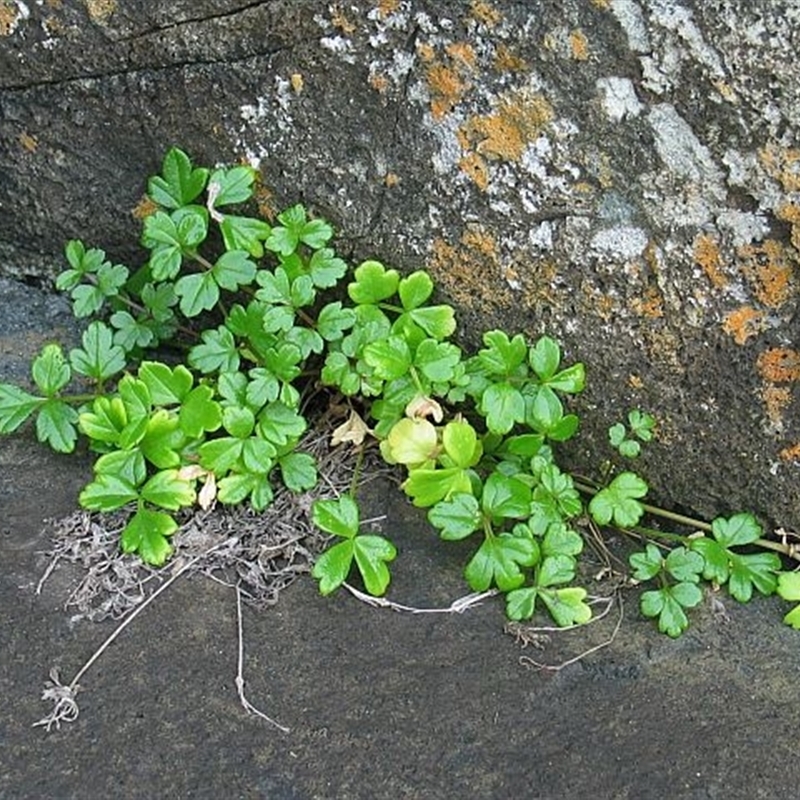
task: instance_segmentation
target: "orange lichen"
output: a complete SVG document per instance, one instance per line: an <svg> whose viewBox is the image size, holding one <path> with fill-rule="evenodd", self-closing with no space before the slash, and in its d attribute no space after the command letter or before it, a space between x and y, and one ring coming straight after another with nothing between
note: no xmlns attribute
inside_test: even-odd
<svg viewBox="0 0 800 800"><path fill-rule="evenodd" d="M635 374L631 374L628 378L628 383L631 388L638 390L643 389L644 383L640 376Z"/></svg>
<svg viewBox="0 0 800 800"><path fill-rule="evenodd" d="M464 81L456 70L439 62L434 62L426 69L426 79L431 98L431 111L434 119L440 119L450 112L461 100L468 89L470 85Z"/></svg>
<svg viewBox="0 0 800 800"><path fill-rule="evenodd" d="M800 353L790 348L774 347L766 350L760 354L757 360L757 367L760 374L763 379L772 383L796 382L800 380Z"/></svg>
<svg viewBox="0 0 800 800"><path fill-rule="evenodd" d="M85 4L90 17L94 22L103 23L117 10L117 4L116 0L85 0Z"/></svg>
<svg viewBox="0 0 800 800"><path fill-rule="evenodd" d="M476 65L476 55L474 49L469 43L463 42L453 42L445 48L446 53L453 61L458 63L470 70L474 70Z"/></svg>
<svg viewBox="0 0 800 800"><path fill-rule="evenodd" d="M396 186L400 183L400 177L396 173L392 172L387 172L383 179L384 185L388 188L392 188Z"/></svg>
<svg viewBox="0 0 800 800"><path fill-rule="evenodd" d="M724 288L729 282L722 269L723 262L718 241L712 234L702 233L695 238L693 246L694 261L700 266L714 288L719 289Z"/></svg>
<svg viewBox="0 0 800 800"><path fill-rule="evenodd" d="M791 403L792 397L791 393L789 389L772 385L767 385L762 388L761 395L767 417L771 424L776 428L780 428L783 424L785 412Z"/></svg>
<svg viewBox="0 0 800 800"><path fill-rule="evenodd" d="M569 33L569 42L572 58L578 61L586 61L589 57L589 44L586 36L581 29L575 29Z"/></svg>
<svg viewBox="0 0 800 800"><path fill-rule="evenodd" d="M722 325L724 331L731 336L738 345L744 345L748 339L764 331L766 327L765 314L749 306L745 305L727 314L724 319Z"/></svg>
<svg viewBox="0 0 800 800"><path fill-rule="evenodd" d="M24 149L31 153L35 152L38 146L38 141L35 136L30 135L26 132L22 132L18 138L20 143Z"/></svg>
<svg viewBox="0 0 800 800"><path fill-rule="evenodd" d="M481 156L471 151L459 160L459 167L483 192L487 189L489 182L489 172L485 161Z"/></svg>
<svg viewBox="0 0 800 800"><path fill-rule="evenodd" d="M276 218L278 212L274 194L269 188L257 180L255 186L254 195L259 215L263 218L272 221Z"/></svg>
<svg viewBox="0 0 800 800"><path fill-rule="evenodd" d="M430 44L424 43L418 43L416 49L420 60L425 63L431 63L435 58L435 50Z"/></svg>
<svg viewBox="0 0 800 800"><path fill-rule="evenodd" d="M755 295L762 304L770 308L779 308L794 294L791 259L796 255L792 252L787 252L787 248L778 240L768 239L761 243L748 245L739 248L738 254L742 261L740 269L752 284Z"/></svg>
<svg viewBox="0 0 800 800"><path fill-rule="evenodd" d="M633 298L630 302L630 309L642 317L653 319L664 317L663 299L658 289L652 286L647 288L643 298Z"/></svg>
<svg viewBox="0 0 800 800"><path fill-rule="evenodd" d="M788 203L776 209L776 216L783 221L790 223L791 227L791 240L792 244L796 250L800 251L800 206L793 203Z"/></svg>
<svg viewBox="0 0 800 800"><path fill-rule="evenodd" d="M519 72L527 70L528 66L525 60L513 52L506 46L502 44L497 47L493 64L495 70L502 73L509 72Z"/></svg>
<svg viewBox="0 0 800 800"><path fill-rule="evenodd" d="M384 19L397 11L399 4L399 0L381 0L377 6L380 18Z"/></svg>
<svg viewBox="0 0 800 800"><path fill-rule="evenodd" d="M341 8L338 4L335 4L330 7L331 21L334 27L349 35L356 31L356 24L348 20Z"/></svg>
<svg viewBox="0 0 800 800"><path fill-rule="evenodd" d="M786 192L800 191L800 149L786 148L773 144L769 144L757 153L767 172L772 178L778 181Z"/></svg>
<svg viewBox="0 0 800 800"><path fill-rule="evenodd" d="M535 140L541 133L545 125L552 121L554 114L553 108L542 95L525 90L517 90L503 95L496 104L496 110L493 114L472 117L462 127L463 138L472 143L476 152L487 157L515 161L520 159L527 145Z"/></svg>
<svg viewBox="0 0 800 800"><path fill-rule="evenodd" d="M787 462L794 461L800 461L800 442L784 448L779 452L779 456L782 460Z"/></svg>
<svg viewBox="0 0 800 800"><path fill-rule="evenodd" d="M304 79L301 73L292 73L290 76L290 83L294 92L299 95L303 91L304 87Z"/></svg>
<svg viewBox="0 0 800 800"><path fill-rule="evenodd" d="M10 0L0 0L0 36L7 36L11 34L19 18L19 10L16 4Z"/></svg>
<svg viewBox="0 0 800 800"><path fill-rule="evenodd" d="M607 10L610 4L610 0L591 0L591 4L600 9Z"/></svg>
<svg viewBox="0 0 800 800"><path fill-rule="evenodd" d="M384 74L370 74L368 81L370 86L381 94L383 94L389 89L389 80Z"/></svg>
<svg viewBox="0 0 800 800"><path fill-rule="evenodd" d="M470 11L470 15L478 22L483 24L490 28L496 26L502 19L502 14L490 4L484 0L472 0Z"/></svg>
<svg viewBox="0 0 800 800"><path fill-rule="evenodd" d="M506 307L511 303L508 286L497 279L507 274L502 264L494 237L481 227L469 227L455 246L440 238L435 239L431 246L431 255L427 262L426 267L452 300L467 307Z"/></svg>

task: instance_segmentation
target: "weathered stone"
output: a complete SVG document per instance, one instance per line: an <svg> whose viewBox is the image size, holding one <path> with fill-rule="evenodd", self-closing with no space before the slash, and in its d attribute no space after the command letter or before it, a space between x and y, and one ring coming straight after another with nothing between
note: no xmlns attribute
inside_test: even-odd
<svg viewBox="0 0 800 800"><path fill-rule="evenodd" d="M0 270L6 275L42 278L59 271L64 240L78 236L135 265L141 260L132 213L168 145L177 143L203 163L244 159L261 167L265 211L301 199L340 227L343 247L355 258L373 255L404 269L425 265L459 308L472 341L489 325L555 335L589 367L590 387L579 404L587 424L568 457L588 473L609 454L605 430L632 406L647 408L660 420L659 437L641 463L660 501L709 515L750 507L772 524L800 527L800 455L797 269L800 244L800 151L793 146L800 124L800 74L794 41L800 10L796 2L678 2L674 0L569 0L537 3L394 0L347 2L145 2L27 3L4 0L0 4Z"/></svg>

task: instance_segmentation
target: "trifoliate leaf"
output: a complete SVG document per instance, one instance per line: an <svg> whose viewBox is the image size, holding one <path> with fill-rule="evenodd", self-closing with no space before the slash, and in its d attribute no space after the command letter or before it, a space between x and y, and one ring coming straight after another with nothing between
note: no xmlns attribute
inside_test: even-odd
<svg viewBox="0 0 800 800"><path fill-rule="evenodd" d="M555 375L561 360L561 354L559 345L555 340L547 336L542 336L529 351L529 362L534 372L542 383L546 382Z"/></svg>
<svg viewBox="0 0 800 800"><path fill-rule="evenodd" d="M37 437L39 441L50 445L55 452L69 453L74 450L77 434L76 426L78 419L78 413L75 409L59 399L51 398L41 405L36 422Z"/></svg>
<svg viewBox="0 0 800 800"><path fill-rule="evenodd" d="M487 426L492 433L503 434L508 433L515 424L525 421L525 401L520 391L509 383L504 382L490 384L483 393L480 403L480 412L485 415Z"/></svg>
<svg viewBox="0 0 800 800"><path fill-rule="evenodd" d="M138 376L146 385L150 393L152 403L156 405L172 405L181 403L191 389L193 382L193 377L190 371L183 365L178 365L172 368L160 362L143 361L138 370Z"/></svg>
<svg viewBox="0 0 800 800"><path fill-rule="evenodd" d="M315 500L312 506L312 522L323 531L349 539L353 539L358 534L359 520L359 511L357 503L349 495L343 495L337 499Z"/></svg>
<svg viewBox="0 0 800 800"><path fill-rule="evenodd" d="M364 261L354 272L355 281L349 284L348 293L352 301L358 304L376 304L387 299L396 293L400 280L398 272L392 268L388 270L378 261Z"/></svg>
<svg viewBox="0 0 800 800"><path fill-rule="evenodd" d="M169 510L173 510L192 505L195 501L196 496L192 481L181 478L177 469L160 470L144 484L141 490L141 497L153 504Z"/></svg>
<svg viewBox="0 0 800 800"><path fill-rule="evenodd" d="M724 547L731 547L745 545L754 542L763 535L763 530L753 515L748 513L738 513L727 519L720 517L712 521L712 533L719 544Z"/></svg>
<svg viewBox="0 0 800 800"><path fill-rule="evenodd" d="M504 533L486 538L465 569L465 577L473 591L480 592L486 591L494 583L503 592L519 587L525 579L520 567L533 566L538 556L538 549L535 542L531 539Z"/></svg>
<svg viewBox="0 0 800 800"><path fill-rule="evenodd" d="M414 355L414 364L425 377L434 382L448 382L455 376L455 369L461 359L461 349L455 345L428 338L420 342Z"/></svg>
<svg viewBox="0 0 800 800"><path fill-rule="evenodd" d="M44 402L44 398L35 397L14 385L0 383L0 434L10 433L18 429L33 412L38 407Z"/></svg>
<svg viewBox="0 0 800 800"><path fill-rule="evenodd" d="M658 624L659 630L673 638L677 638L689 626L689 621L684 609L694 607L702 601L702 593L699 587L694 583L681 583L676 585L655 590L647 591L642 594L640 605L643 615L652 618L658 617Z"/></svg>
<svg viewBox="0 0 800 800"><path fill-rule="evenodd" d="M478 352L478 360L481 365L489 374L501 376L511 375L524 360L527 353L526 343L523 334L517 334L511 340L505 332L498 330L493 330L484 333L483 340L486 347Z"/></svg>
<svg viewBox="0 0 800 800"><path fill-rule="evenodd" d="M315 250L308 264L309 273L316 287L321 288L333 288L346 273L348 268L344 260L336 256L334 250L326 248Z"/></svg>
<svg viewBox="0 0 800 800"><path fill-rule="evenodd" d="M283 482L290 490L298 493L306 491L314 487L317 482L317 472L315 459L310 454L293 452L281 457L278 462L280 467Z"/></svg>
<svg viewBox="0 0 800 800"><path fill-rule="evenodd" d="M465 538L479 528L481 523L481 516L478 502L474 495L465 493L456 493L446 500L439 501L428 511L428 519L432 525L440 530L440 537L444 540L454 541Z"/></svg>
<svg viewBox="0 0 800 800"><path fill-rule="evenodd" d="M408 344L398 336L389 336L388 338L368 344L363 351L363 357L367 364L372 367L378 377L386 380L390 380L401 377L409 371L412 363L412 356Z"/></svg>
<svg viewBox="0 0 800 800"><path fill-rule="evenodd" d="M397 553L396 549L390 541L383 537L375 535L359 535L352 541L355 560L368 593L374 596L380 596L384 594L390 582L390 574L387 563L395 559Z"/></svg>
<svg viewBox="0 0 800 800"><path fill-rule="evenodd" d="M124 350L113 342L113 332L106 324L96 320L90 324L82 337L83 347L74 349L70 352L69 358L73 370L97 381L102 382L122 371L126 365L126 358Z"/></svg>
<svg viewBox="0 0 800 800"><path fill-rule="evenodd" d="M337 543L321 554L317 559L312 570L312 576L319 581L319 589L322 596L327 596L341 586L349 575L354 555L354 542L351 538Z"/></svg>
<svg viewBox="0 0 800 800"><path fill-rule="evenodd" d="M48 397L53 397L70 382L71 374L71 369L65 358L61 347L57 344L49 344L44 346L39 354L33 361L31 370L34 382L44 395Z"/></svg>
<svg viewBox="0 0 800 800"><path fill-rule="evenodd" d="M621 528L629 528L635 526L639 521L644 513L644 508L639 499L645 496L648 490L647 484L636 474L629 472L623 472L616 476L609 485L600 491L591 501L589 505L589 510L595 522L601 525L606 525L613 520L614 524Z"/></svg>
<svg viewBox="0 0 800 800"><path fill-rule="evenodd" d="M148 193L155 202L167 208L178 208L192 202L204 190L208 176L208 170L203 168L193 168L190 159L184 152L177 148L171 148L167 153L163 162L161 175L150 178L148 185Z"/></svg>
<svg viewBox="0 0 800 800"><path fill-rule="evenodd" d="M653 433L656 423L655 418L651 415L643 412L637 409L634 409L629 412L628 417L629 424L632 432L638 439L644 442L650 442L653 438Z"/></svg>
<svg viewBox="0 0 800 800"><path fill-rule="evenodd" d="M632 576L639 581L645 581L650 580L660 573L664 565L664 559L661 552L657 546L651 543L648 543L645 550L633 553L629 557L629 562L634 571Z"/></svg>
<svg viewBox="0 0 800 800"><path fill-rule="evenodd" d="M226 326L222 325L215 329L204 330L201 335L202 343L191 348L188 355L188 361L191 366L203 373L222 372L235 372L239 369L240 359L235 339L230 330Z"/></svg>
<svg viewBox="0 0 800 800"><path fill-rule="evenodd" d="M178 528L177 522L167 513L144 508L140 508L127 523L121 535L121 546L124 553L137 553L144 562L156 566L162 566L172 553L173 549L168 539Z"/></svg>

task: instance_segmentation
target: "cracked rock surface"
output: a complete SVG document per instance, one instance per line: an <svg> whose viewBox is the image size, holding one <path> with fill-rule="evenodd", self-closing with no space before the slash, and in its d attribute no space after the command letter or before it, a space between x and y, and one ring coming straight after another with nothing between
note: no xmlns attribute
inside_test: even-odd
<svg viewBox="0 0 800 800"><path fill-rule="evenodd" d="M659 437L641 461L657 501L708 516L750 508L770 526L800 526L800 450L797 274L800 243L800 152L798 148L800 73L795 49L800 7L795 1L564 0L560 2L360 0L345 3L88 0L84 3L12 2L0 2L0 274L46 284L61 268L63 243L77 236L134 266L142 262L133 211L167 147L176 143L204 164L243 159L258 166L275 208L301 200L338 226L342 250L356 260L372 256L403 269L425 266L460 312L468 339L492 326L560 337L570 358L586 361L591 386L577 404L586 425L567 457L587 472L609 455L605 429L637 405L659 418Z"/></svg>

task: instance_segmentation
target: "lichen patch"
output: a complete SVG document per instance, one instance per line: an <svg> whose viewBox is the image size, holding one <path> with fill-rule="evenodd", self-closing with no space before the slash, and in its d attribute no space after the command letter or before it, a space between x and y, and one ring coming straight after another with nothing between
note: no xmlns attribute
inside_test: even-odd
<svg viewBox="0 0 800 800"><path fill-rule="evenodd" d="M764 313L747 304L728 313L723 320L722 329L739 345L743 345L751 338L756 336L765 330L767 326Z"/></svg>

